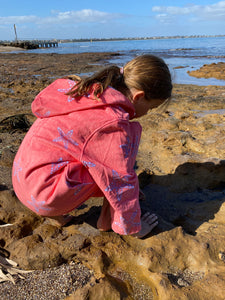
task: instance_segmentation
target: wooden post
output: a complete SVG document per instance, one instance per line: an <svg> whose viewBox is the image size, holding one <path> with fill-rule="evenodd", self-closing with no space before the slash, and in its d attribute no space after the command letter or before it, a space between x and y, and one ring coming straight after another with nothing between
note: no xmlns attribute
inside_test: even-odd
<svg viewBox="0 0 225 300"><path fill-rule="evenodd" d="M14 24L15 38L15 43L17 43L17 38L16 25Z"/></svg>

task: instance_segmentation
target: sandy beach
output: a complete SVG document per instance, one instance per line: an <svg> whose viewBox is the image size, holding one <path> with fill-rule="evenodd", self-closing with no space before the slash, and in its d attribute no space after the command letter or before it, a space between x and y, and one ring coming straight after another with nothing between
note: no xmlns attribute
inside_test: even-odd
<svg viewBox="0 0 225 300"><path fill-rule="evenodd" d="M108 64L110 59L119 55L115 53L49 54L14 53L4 53L5 48L9 51L14 51L11 47L0 47L1 74L0 79L0 256L15 261L21 270L34 270L30 273L23 274L24 279L14 274L15 285L11 281L0 282L0 293L3 300L38 299L93 299L194 300L223 300L225 292L225 147L225 86L174 85L172 101L167 108L154 110L139 120L143 128L142 138L137 158L136 169L141 187L146 196L146 201L140 203L143 211L154 211L159 217L159 226L148 236L141 240L126 236L120 236L113 232L99 232L96 228L96 223L102 202L102 198L91 198L82 206L71 213L74 217L74 221L63 228L59 228L48 223L45 218L40 217L27 210L19 201L13 191L11 180L11 170L14 157L23 138L35 120L30 107L35 96L45 87L57 78L72 74L79 74L93 72ZM221 63L205 66L189 76L214 77L225 81L225 64ZM8 272L6 267L4 273Z"/></svg>
<svg viewBox="0 0 225 300"><path fill-rule="evenodd" d="M16 51L25 50L23 49L18 47L6 46L1 46L0 44L0 53L9 52Z"/></svg>

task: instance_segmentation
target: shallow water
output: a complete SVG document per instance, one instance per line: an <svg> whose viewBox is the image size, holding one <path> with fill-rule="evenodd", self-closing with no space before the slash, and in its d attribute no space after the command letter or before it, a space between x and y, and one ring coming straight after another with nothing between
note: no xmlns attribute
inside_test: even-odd
<svg viewBox="0 0 225 300"><path fill-rule="evenodd" d="M110 61L121 66L131 59L135 56L145 53L150 53L158 56L164 59L168 65L171 71L174 83L185 84L208 85L225 85L225 81L212 78L207 79L201 78L196 78L188 75L187 71L198 69L205 64L208 64L220 62L225 62L224 48L225 44L225 37L206 37L202 38L173 38L165 39L133 40L109 41L59 43L59 46L54 48L46 48L31 50L24 50L28 53L51 53L66 54L73 53L96 52L118 52L122 55ZM175 68L182 66L184 68L177 69Z"/></svg>
<svg viewBox="0 0 225 300"><path fill-rule="evenodd" d="M225 109L220 109L216 110L208 110L200 112L194 115L201 117L203 117L210 114L214 114L225 115Z"/></svg>

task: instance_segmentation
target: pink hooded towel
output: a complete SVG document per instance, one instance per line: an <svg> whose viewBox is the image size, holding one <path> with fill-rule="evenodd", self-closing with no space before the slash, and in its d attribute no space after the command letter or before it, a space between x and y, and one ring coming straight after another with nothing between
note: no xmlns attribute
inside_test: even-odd
<svg viewBox="0 0 225 300"><path fill-rule="evenodd" d="M38 117L25 137L14 160L12 176L14 189L20 201L30 209L40 215L45 216L54 216L66 214L79 206L90 197L105 196L110 204L112 229L119 234L131 234L140 231L141 227L140 221L139 188L138 179L134 170L134 166L141 135L141 127L138 122L130 121L134 116L134 108L131 102L121 93L109 86L97 101L92 94L75 99L65 94L75 85L74 81L67 79L58 79L38 94L32 104L32 111Z"/></svg>

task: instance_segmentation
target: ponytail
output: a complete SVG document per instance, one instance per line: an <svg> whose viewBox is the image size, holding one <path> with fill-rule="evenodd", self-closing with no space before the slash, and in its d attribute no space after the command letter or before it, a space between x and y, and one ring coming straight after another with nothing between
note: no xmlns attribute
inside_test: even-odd
<svg viewBox="0 0 225 300"><path fill-rule="evenodd" d="M69 76L69 78L77 82L77 84L66 94L75 97L79 97L89 93L93 92L94 97L98 99L105 89L109 86L110 86L122 92L122 91L127 89L125 84L124 82L124 78L123 73L119 67L113 65L108 67L107 67L89 77L82 79L79 77L75 75ZM93 84L94 86L94 90L92 90L93 88Z"/></svg>

